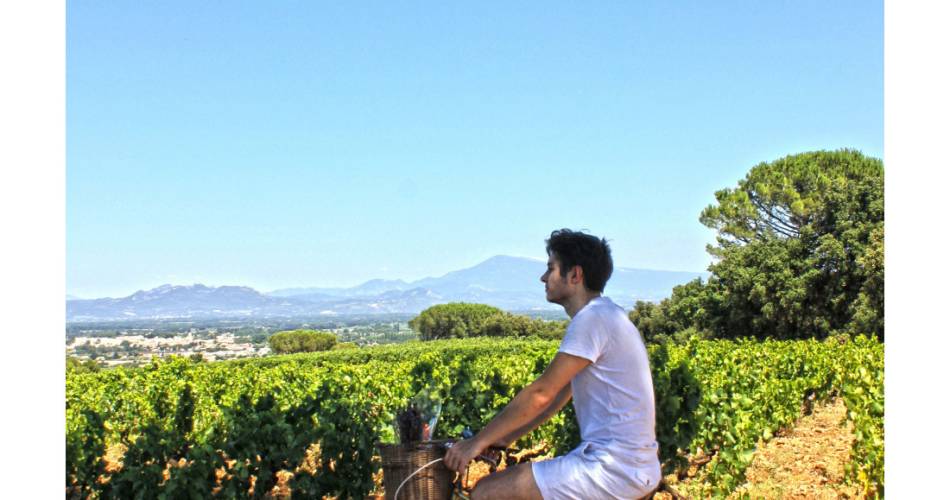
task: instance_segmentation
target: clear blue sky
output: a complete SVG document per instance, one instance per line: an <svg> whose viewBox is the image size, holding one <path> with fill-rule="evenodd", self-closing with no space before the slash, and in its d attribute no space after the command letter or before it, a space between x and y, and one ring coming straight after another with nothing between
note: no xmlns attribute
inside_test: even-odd
<svg viewBox="0 0 950 500"><path fill-rule="evenodd" d="M372 278L416 279L470 266L496 254L544 257L543 239L556 227L585 228L612 241L615 263L622 267L701 271L711 262L704 248L714 235L697 220L716 190L733 186L754 164L801 151L853 147L880 158L883 154L883 7L881 1L796 2L619 2L595 6L571 2L541 2L526 6L485 2L469 5L375 3L130 1L126 2L70 2L67 11L67 293L83 297L120 296L162 284L248 285L264 291L293 286L351 286Z"/></svg>

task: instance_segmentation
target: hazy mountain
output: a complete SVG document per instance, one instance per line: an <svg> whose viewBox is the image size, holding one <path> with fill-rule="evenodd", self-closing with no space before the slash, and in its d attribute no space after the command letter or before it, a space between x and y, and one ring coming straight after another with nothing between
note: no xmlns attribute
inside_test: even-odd
<svg viewBox="0 0 950 500"><path fill-rule="evenodd" d="M383 313L417 313L433 305L448 302L445 298L423 288L415 288L408 290L390 290L374 296L367 295L339 298L332 301L321 303L321 314L337 314L341 315L352 314Z"/></svg>
<svg viewBox="0 0 950 500"><path fill-rule="evenodd" d="M137 292L127 297L84 300L67 300L67 321L96 321L118 319L249 317L283 317L383 313L417 313L434 304L459 301L485 303L504 309L521 311L555 309L560 307L546 302L540 277L546 269L545 261L521 257L495 256L472 267L408 283L401 280L371 280L352 288L288 288L263 294L251 288L236 286L209 287L199 284L188 286L164 285L151 290ZM658 300L670 295L672 287L708 273L663 271L623 268L616 268L604 293L625 308L631 308L636 300Z"/></svg>
<svg viewBox="0 0 950 500"><path fill-rule="evenodd" d="M67 321L145 318L189 318L208 317L269 315L280 315L297 307L305 310L310 309L305 302L291 299L265 296L251 288L234 286L210 287L200 284L189 286L179 286L165 285L146 291L138 291L128 297L120 298L107 298L84 300L66 300Z"/></svg>
<svg viewBox="0 0 950 500"><path fill-rule="evenodd" d="M428 278L411 284L427 288L443 295L468 295L478 297L497 295L524 294L524 299L533 298L544 306L543 286L539 279L546 269L546 261L519 257L495 256L471 268L449 273L440 278ZM658 300L669 296L674 286L685 283L697 277L706 277L709 273L647 270L630 268L616 268L607 284L605 294L625 307L631 307L636 300Z"/></svg>
<svg viewBox="0 0 950 500"><path fill-rule="evenodd" d="M473 293L481 296L486 292L520 292L538 295L543 300L543 285L540 281L540 276L546 271L546 261L521 257L495 256L470 268L454 271L438 278L426 278L412 283L413 286L429 288L443 294L451 295Z"/></svg>
<svg viewBox="0 0 950 500"><path fill-rule="evenodd" d="M348 288L325 288L313 287L280 289L271 292L266 295L280 297L303 296L309 296L315 298L324 297L328 298L333 297L348 297L366 295L373 295L394 290L406 290L414 288L402 280L392 280L374 279L354 287Z"/></svg>

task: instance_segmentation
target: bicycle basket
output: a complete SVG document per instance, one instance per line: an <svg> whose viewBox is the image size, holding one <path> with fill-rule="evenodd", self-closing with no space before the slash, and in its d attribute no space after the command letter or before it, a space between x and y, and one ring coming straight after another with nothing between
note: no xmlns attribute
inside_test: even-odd
<svg viewBox="0 0 950 500"><path fill-rule="evenodd" d="M397 489L404 480L429 462L445 457L446 450L443 445L449 440L415 442L404 444L377 444L382 462L386 500L393 500ZM455 473L444 466L441 461L425 468L417 473L403 485L399 493L399 500L441 500L450 498Z"/></svg>

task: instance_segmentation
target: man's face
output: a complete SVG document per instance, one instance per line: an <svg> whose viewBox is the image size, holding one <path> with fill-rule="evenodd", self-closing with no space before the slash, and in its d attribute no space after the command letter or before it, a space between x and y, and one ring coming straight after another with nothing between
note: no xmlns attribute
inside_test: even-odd
<svg viewBox="0 0 950 500"><path fill-rule="evenodd" d="M569 286L567 276L562 276L560 264L554 255L550 255L547 264L547 269L540 279L545 284L546 300L553 303L562 304L570 294Z"/></svg>

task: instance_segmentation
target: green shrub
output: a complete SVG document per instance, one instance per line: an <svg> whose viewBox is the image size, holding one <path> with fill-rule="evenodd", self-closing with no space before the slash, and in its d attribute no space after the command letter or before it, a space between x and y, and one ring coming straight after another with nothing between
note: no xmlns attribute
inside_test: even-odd
<svg viewBox="0 0 950 500"><path fill-rule="evenodd" d="M562 339L566 330L566 321L547 321L503 312L489 317L483 323L476 335L494 337L536 337L546 339Z"/></svg>
<svg viewBox="0 0 950 500"><path fill-rule="evenodd" d="M85 373L96 372L100 370L98 363L91 359L84 360L71 356L67 356L66 361L66 373Z"/></svg>
<svg viewBox="0 0 950 500"><path fill-rule="evenodd" d="M425 310L409 322L409 327L419 333L422 340L431 340L455 338L463 338L477 336L480 331L485 320L497 314L503 314L503 311L495 307L483 304L459 303L447 303L433 306Z"/></svg>
<svg viewBox="0 0 950 500"><path fill-rule="evenodd" d="M276 333L270 337L269 344L272 351L277 354L284 354L325 351L334 348L337 341L336 336L331 333L311 330L290 330Z"/></svg>

